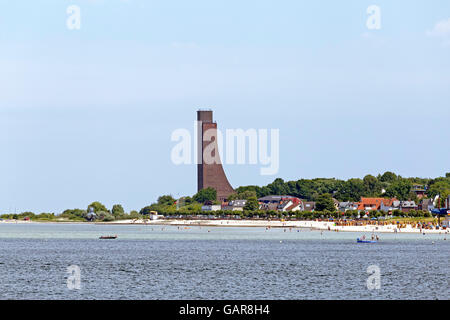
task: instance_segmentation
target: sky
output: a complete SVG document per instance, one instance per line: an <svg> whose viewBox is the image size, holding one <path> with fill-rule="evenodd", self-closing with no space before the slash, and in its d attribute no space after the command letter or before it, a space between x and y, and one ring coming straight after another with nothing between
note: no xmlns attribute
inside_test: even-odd
<svg viewBox="0 0 450 320"><path fill-rule="evenodd" d="M100 201L108 207L120 202L126 210L138 210L165 194L179 197L196 193L196 164L176 165L171 160L171 151L176 143L171 140L171 133L180 128L192 131L198 108L211 108L220 129L279 129L280 165L276 175L260 175L260 164L223 165L233 187L244 185L266 185L278 177L287 180L321 177L345 179L392 171L404 176L437 177L449 172L450 142L450 2L446 0L425 1L387 0L306 1L168 0L163 1L135 0L10 1L0 0L0 183L0 213L31 211L59 213L68 208L86 208L92 201ZM373 4L380 9L380 29L369 29L366 22L372 15L366 11ZM80 9L80 29L69 29L67 22L74 12L67 9L73 5Z"/></svg>

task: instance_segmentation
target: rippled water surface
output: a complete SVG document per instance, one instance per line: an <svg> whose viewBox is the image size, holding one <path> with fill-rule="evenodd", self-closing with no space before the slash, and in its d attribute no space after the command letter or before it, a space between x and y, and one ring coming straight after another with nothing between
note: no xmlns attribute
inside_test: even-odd
<svg viewBox="0 0 450 320"><path fill-rule="evenodd" d="M196 227L186 228L151 226L73 224L0 224L0 299L7 299L449 299L450 251L450 237L443 235L398 234L380 234L381 240L378 244L357 244L355 239L362 234L312 231L303 229L230 228ZM69 290L67 286L67 268L71 265L78 265L81 270L81 290ZM367 290L366 281L369 276L366 268L371 265L376 265L380 268L381 286L380 290ZM99 235L118 234L118 240L98 240Z"/></svg>

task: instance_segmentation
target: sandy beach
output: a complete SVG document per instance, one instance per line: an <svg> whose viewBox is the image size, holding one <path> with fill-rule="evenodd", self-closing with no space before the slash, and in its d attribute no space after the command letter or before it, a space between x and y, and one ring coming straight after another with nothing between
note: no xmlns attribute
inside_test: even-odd
<svg viewBox="0 0 450 320"><path fill-rule="evenodd" d="M338 232L353 232L386 233L408 233L441 234L450 234L450 229L442 229L438 230L434 229L422 229L414 227L410 224L404 224L400 227L394 224L382 225L369 224L365 225L345 226L336 225L336 223L331 221L291 221L269 220L233 220L181 219L170 219L146 220L140 219L136 220L128 219L120 220L108 222L83 222L61 221L34 221L12 220L1 220L0 224L20 224L43 223L71 223L82 224L86 223L122 225L161 225L184 226L198 226L221 227L235 227L290 228L309 228L313 230L318 230Z"/></svg>
<svg viewBox="0 0 450 320"><path fill-rule="evenodd" d="M336 226L335 222L321 221L300 221L260 220L194 220L172 219L162 219L158 220L121 220L108 223L113 224L140 224L163 225L186 226L199 226L222 227L259 227L282 228L309 228L315 230L321 230L339 232L353 232L388 233L417 233L448 234L449 230L424 229L416 228L409 224L404 225L404 227L400 228L393 224L389 225L373 225L351 226Z"/></svg>

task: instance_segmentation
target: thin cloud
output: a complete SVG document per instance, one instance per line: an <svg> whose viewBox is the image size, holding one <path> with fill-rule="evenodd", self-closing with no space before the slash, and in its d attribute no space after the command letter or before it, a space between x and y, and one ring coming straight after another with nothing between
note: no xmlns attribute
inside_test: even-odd
<svg viewBox="0 0 450 320"><path fill-rule="evenodd" d="M437 22L432 30L428 31L427 34L428 36L433 37L446 38L450 38L450 18L446 20L445 19Z"/></svg>

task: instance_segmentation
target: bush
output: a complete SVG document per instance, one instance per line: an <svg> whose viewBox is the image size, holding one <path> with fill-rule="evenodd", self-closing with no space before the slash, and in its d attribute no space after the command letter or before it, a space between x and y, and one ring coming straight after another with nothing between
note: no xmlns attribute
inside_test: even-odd
<svg viewBox="0 0 450 320"><path fill-rule="evenodd" d="M116 218L112 215L108 214L104 216L103 221L107 222L110 221L114 221L115 219Z"/></svg>
<svg viewBox="0 0 450 320"><path fill-rule="evenodd" d="M98 220L105 221L114 221L115 219L115 217L111 214L109 212L101 211L99 212L97 212L97 216Z"/></svg>
<svg viewBox="0 0 450 320"><path fill-rule="evenodd" d="M137 211L133 210L133 212L132 210L128 216L129 219L138 219L142 217Z"/></svg>
<svg viewBox="0 0 450 320"><path fill-rule="evenodd" d="M85 210L77 209L68 209L62 212L60 216L61 217L68 218L70 219L74 217L82 218L86 218L86 212Z"/></svg>
<svg viewBox="0 0 450 320"><path fill-rule="evenodd" d="M55 214L53 213L40 213L40 214L35 216L34 219L51 220L55 219Z"/></svg>
<svg viewBox="0 0 450 320"><path fill-rule="evenodd" d="M31 219L32 218L36 215L32 212L24 212L20 214L19 213L18 218L24 219L23 218L27 217Z"/></svg>

